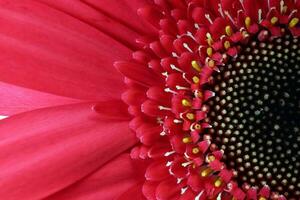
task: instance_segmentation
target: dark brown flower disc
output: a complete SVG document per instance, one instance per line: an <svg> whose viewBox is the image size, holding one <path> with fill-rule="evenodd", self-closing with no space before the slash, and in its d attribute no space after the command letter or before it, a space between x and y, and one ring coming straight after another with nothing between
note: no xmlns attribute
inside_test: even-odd
<svg viewBox="0 0 300 200"><path fill-rule="evenodd" d="M289 199L300 199L300 94L300 41L287 33L284 37L274 39L270 41L261 42L253 38L248 46L242 46L240 54L235 59L231 59L227 64L220 68L221 72L214 75L214 82L212 90L217 94L209 103L211 110L208 114L208 121L212 124L213 128L209 130L217 146L224 150L224 161L231 168L237 171L237 179L240 184L247 183L253 186L260 186L267 184L271 187L273 191L283 194Z"/></svg>

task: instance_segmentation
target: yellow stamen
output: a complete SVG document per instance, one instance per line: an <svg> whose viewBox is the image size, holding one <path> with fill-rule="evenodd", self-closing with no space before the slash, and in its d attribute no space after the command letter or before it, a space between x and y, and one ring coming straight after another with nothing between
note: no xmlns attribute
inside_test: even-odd
<svg viewBox="0 0 300 200"><path fill-rule="evenodd" d="M248 32L246 31L242 31L242 36L245 38L249 36Z"/></svg>
<svg viewBox="0 0 300 200"><path fill-rule="evenodd" d="M259 200L268 200L264 197L260 197Z"/></svg>
<svg viewBox="0 0 300 200"><path fill-rule="evenodd" d="M203 93L199 91L197 93L197 97L202 98L203 98Z"/></svg>
<svg viewBox="0 0 300 200"><path fill-rule="evenodd" d="M250 17L246 17L245 20L245 24L247 29L250 27L251 23L251 18Z"/></svg>
<svg viewBox="0 0 300 200"><path fill-rule="evenodd" d="M213 42L213 40L211 39L207 39L207 42L209 46L212 46Z"/></svg>
<svg viewBox="0 0 300 200"><path fill-rule="evenodd" d="M208 175L212 173L212 169L208 168L204 169L201 173L202 178L203 177L207 177Z"/></svg>
<svg viewBox="0 0 300 200"><path fill-rule="evenodd" d="M211 33L207 33L206 35L207 39L207 42L210 47L213 43L213 40L211 35L209 34Z"/></svg>
<svg viewBox="0 0 300 200"><path fill-rule="evenodd" d="M298 23L299 22L299 18L293 18L289 23L289 27L291 28L295 27Z"/></svg>
<svg viewBox="0 0 300 200"><path fill-rule="evenodd" d="M198 61L193 60L191 63L193 68L199 72L201 72L201 69L197 62Z"/></svg>
<svg viewBox="0 0 300 200"><path fill-rule="evenodd" d="M191 105L190 101L189 101L186 99L182 99L182 102L181 102L183 106L190 107Z"/></svg>
<svg viewBox="0 0 300 200"><path fill-rule="evenodd" d="M189 120L194 120L195 119L195 115L192 113L187 113L186 116Z"/></svg>
<svg viewBox="0 0 300 200"><path fill-rule="evenodd" d="M202 128L200 124L197 124L193 127L197 130L201 130L201 128Z"/></svg>
<svg viewBox="0 0 300 200"><path fill-rule="evenodd" d="M225 31L228 36L231 36L232 35L232 31L231 26L229 26L229 25L225 27Z"/></svg>
<svg viewBox="0 0 300 200"><path fill-rule="evenodd" d="M212 68L215 67L215 61L214 60L210 60L208 63L208 66Z"/></svg>
<svg viewBox="0 0 300 200"><path fill-rule="evenodd" d="M278 18L276 17L272 17L271 20L271 22L273 25L277 23L278 22Z"/></svg>
<svg viewBox="0 0 300 200"><path fill-rule="evenodd" d="M225 41L224 44L225 49L229 49L230 47L230 42L229 41Z"/></svg>
<svg viewBox="0 0 300 200"><path fill-rule="evenodd" d="M196 84L200 82L200 79L196 76L195 76L192 78L194 83L196 83Z"/></svg>
<svg viewBox="0 0 300 200"><path fill-rule="evenodd" d="M196 154L200 152L199 148L196 147L192 149L193 154Z"/></svg>
<svg viewBox="0 0 300 200"><path fill-rule="evenodd" d="M220 187L221 186L223 182L222 182L221 178L218 178L214 183L215 187Z"/></svg>
<svg viewBox="0 0 300 200"><path fill-rule="evenodd" d="M208 47L207 50L207 54L210 58L211 57L213 53L213 49L210 47Z"/></svg>
<svg viewBox="0 0 300 200"><path fill-rule="evenodd" d="M208 155L208 162L211 162L215 160L216 159L214 155L210 155L209 157Z"/></svg>
<svg viewBox="0 0 300 200"><path fill-rule="evenodd" d="M184 137L182 140L182 142L186 144L192 142L192 141L191 137Z"/></svg>

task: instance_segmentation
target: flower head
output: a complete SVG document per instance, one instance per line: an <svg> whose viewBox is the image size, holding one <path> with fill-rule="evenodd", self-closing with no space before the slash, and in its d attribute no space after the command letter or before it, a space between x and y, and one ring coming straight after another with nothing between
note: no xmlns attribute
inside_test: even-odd
<svg viewBox="0 0 300 200"><path fill-rule="evenodd" d="M115 62L117 69L126 76L125 82L129 89L121 97L129 106L129 113L134 116L130 124L141 144L132 150L132 157L152 161L146 171L143 192L147 199L240 199L300 199L300 192L298 176L299 160L299 126L299 38L300 33L299 16L300 1L284 0L241 1L237 0L209 1L188 0L186 1L155 1L155 4L139 9L138 13L151 23L158 31L157 37L147 37L136 39L142 48L132 54L132 60Z"/></svg>
<svg viewBox="0 0 300 200"><path fill-rule="evenodd" d="M155 200L213 200L279 200L300 198L299 167L299 120L299 62L300 58L299 43L300 26L299 19L300 0L294 0L142 0L85 0L81 1L33 0L0 0L0 32L1 64L0 69L1 113L10 117L0 121L0 198L7 200L27 200L37 199L60 200L144 199ZM125 75L125 80L113 66L113 62L118 70Z"/></svg>

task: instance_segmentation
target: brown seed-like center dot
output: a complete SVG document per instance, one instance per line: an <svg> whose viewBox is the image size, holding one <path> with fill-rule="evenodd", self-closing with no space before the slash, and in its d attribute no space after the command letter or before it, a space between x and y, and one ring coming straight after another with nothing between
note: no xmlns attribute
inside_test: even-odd
<svg viewBox="0 0 300 200"><path fill-rule="evenodd" d="M238 174L237 179L240 184L247 183L253 186L261 186L265 184L269 185L273 191L283 194L289 199L300 199L300 40L287 34L283 37L271 40L273 41L262 42L256 41L254 37L248 46L242 46L242 50L236 59L233 59L224 66L220 68L221 72L214 75L215 82L212 89L217 95L208 102L211 109L208 115L208 121L212 124L213 128L209 130L217 146L224 150L225 153L224 160L228 167L236 170Z"/></svg>

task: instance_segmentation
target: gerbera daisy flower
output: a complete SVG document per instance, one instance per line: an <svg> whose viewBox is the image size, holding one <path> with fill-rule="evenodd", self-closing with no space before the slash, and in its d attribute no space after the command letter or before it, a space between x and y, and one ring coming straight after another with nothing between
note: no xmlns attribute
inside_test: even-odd
<svg viewBox="0 0 300 200"><path fill-rule="evenodd" d="M222 0L218 1L196 0L172 0L101 2L90 0L81 2L57 1L1 1L1 32L2 62L1 71L2 91L8 91L1 102L3 106L2 114L8 115L23 112L2 121L0 125L1 139L1 162L0 197L7 199L130 199L169 200L174 199L189 200L194 199L267 200L300 199L299 170L300 166L299 153L299 58L299 16L300 0ZM125 80L112 68L113 64L125 76Z"/></svg>
<svg viewBox="0 0 300 200"><path fill-rule="evenodd" d="M146 180L142 190L147 199L270 199L300 199L299 170L299 71L299 11L300 1L268 0L261 1L241 0L207 1L191 0L189 1L155 1L156 5L139 9L138 13L149 21L159 32L156 38L147 38L137 39L143 48L133 54L133 60L126 62L118 62L114 65L127 77L125 81L129 89L122 95L123 99L129 106L130 112L134 117L130 124L142 144L132 150L132 157L152 161L145 173Z"/></svg>

